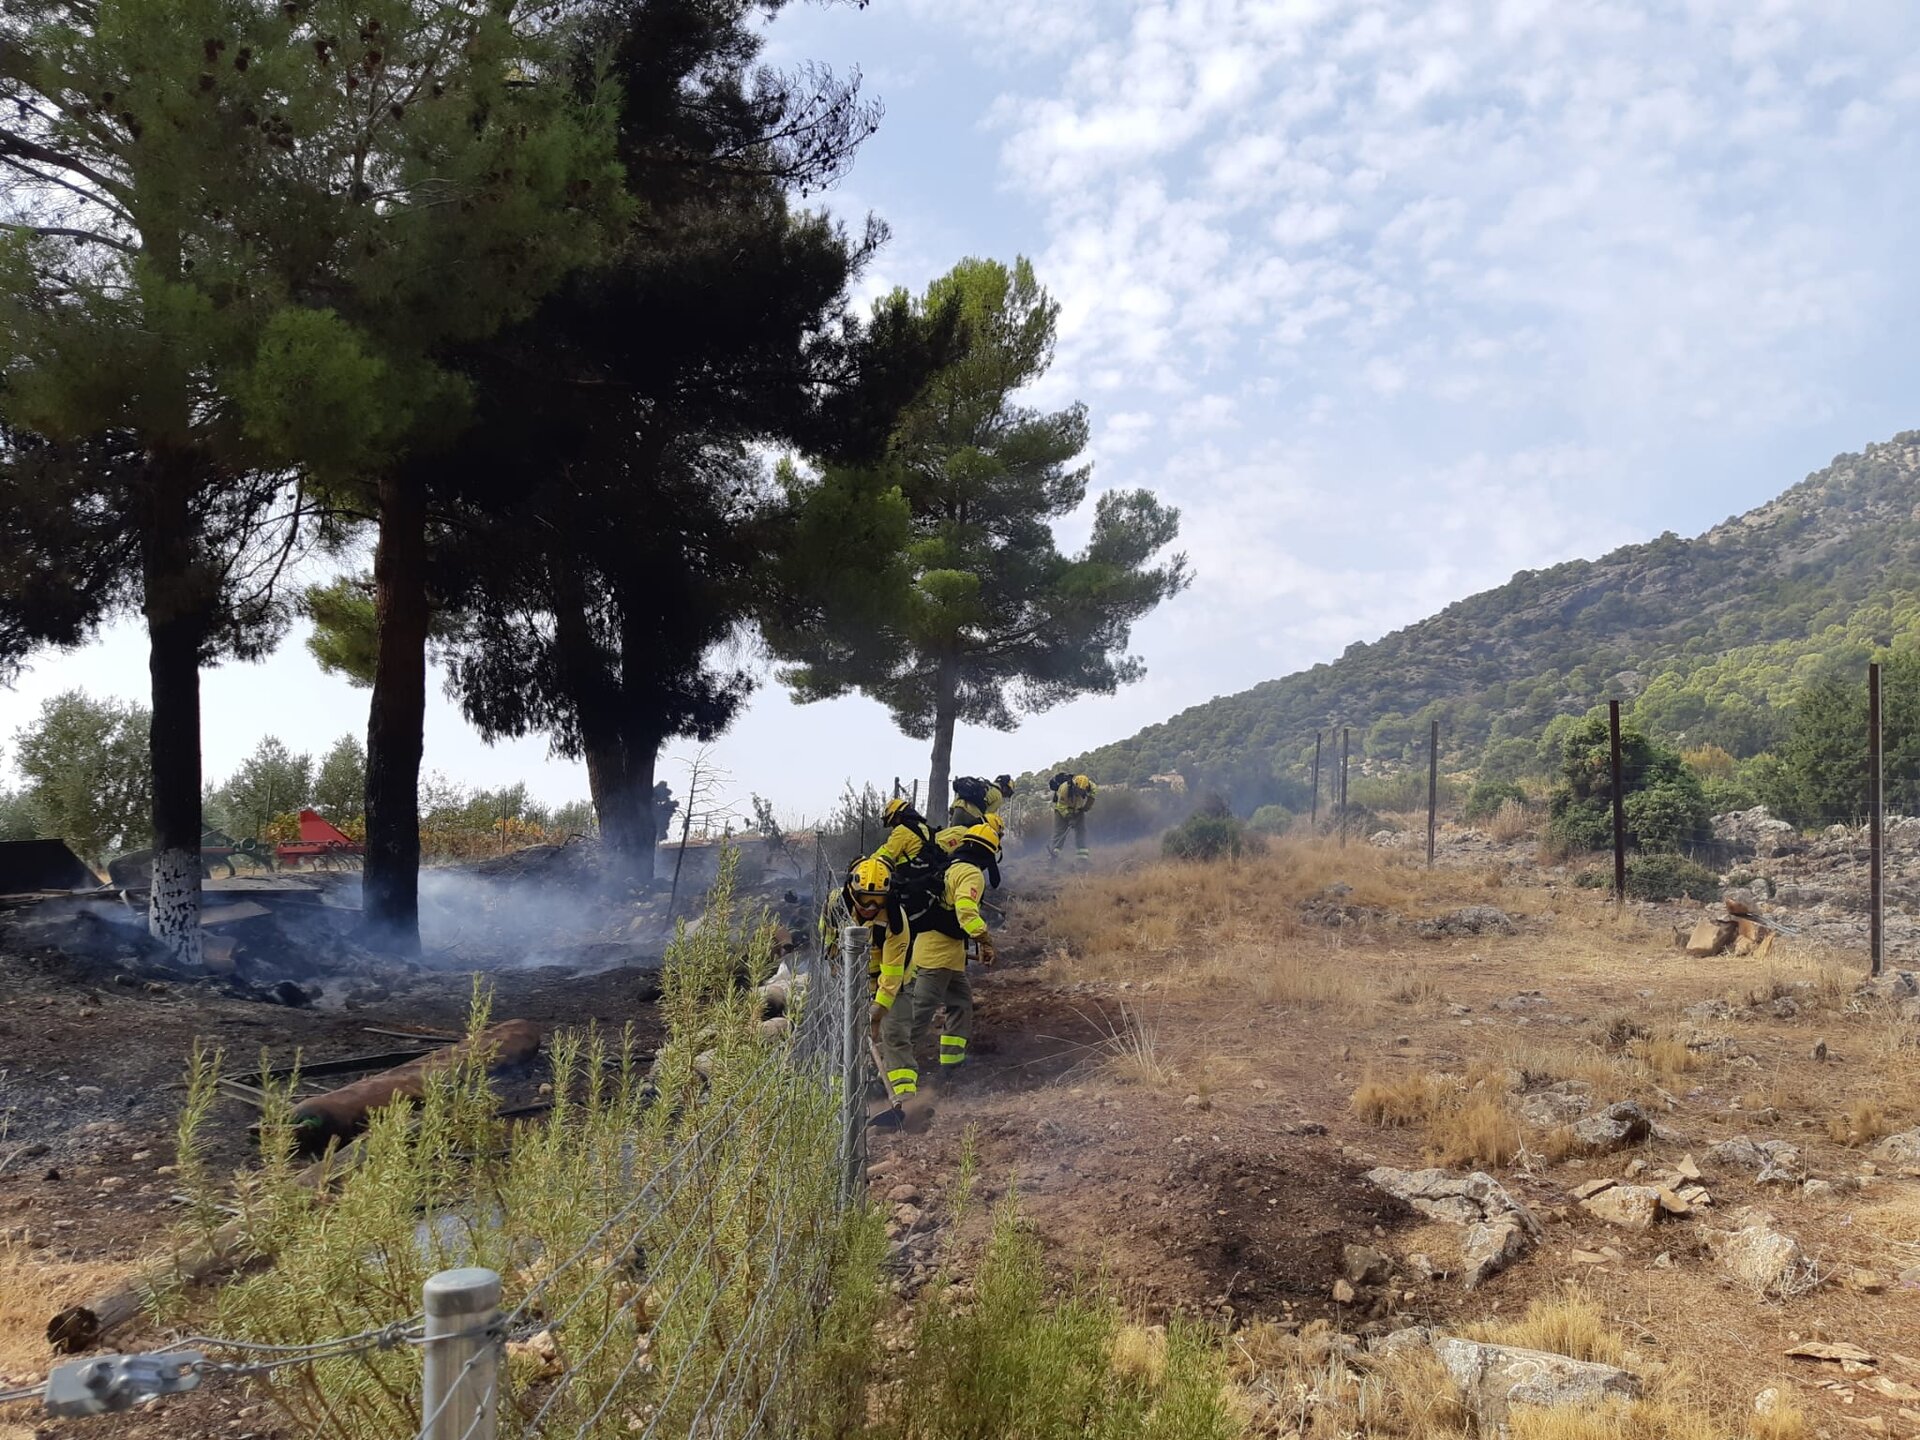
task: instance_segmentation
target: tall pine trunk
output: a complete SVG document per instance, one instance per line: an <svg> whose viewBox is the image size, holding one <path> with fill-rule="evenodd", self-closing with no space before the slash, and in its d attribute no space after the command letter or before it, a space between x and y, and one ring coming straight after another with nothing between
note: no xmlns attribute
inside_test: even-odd
<svg viewBox="0 0 1920 1440"><path fill-rule="evenodd" d="M948 653L941 656L937 671L932 755L926 805L922 813L937 827L945 823L949 809L953 741L958 709L957 698L959 667L956 657Z"/></svg>
<svg viewBox="0 0 1920 1440"><path fill-rule="evenodd" d="M621 636L622 701L620 706L622 739L630 797L637 819L635 829L634 875L639 880L650 882L656 877L659 836L653 796L658 755L665 738L646 701L651 697L640 693L639 679L652 672L650 649L656 641L638 623L625 618Z"/></svg>
<svg viewBox="0 0 1920 1440"><path fill-rule="evenodd" d="M151 512L143 529L143 595L149 638L151 717L149 745L152 774L152 856L148 929L184 963L197 966L203 962L201 927L201 772L199 665L207 624L206 578L197 571L189 502L194 482L187 456L160 453L152 459Z"/></svg>
<svg viewBox="0 0 1920 1440"><path fill-rule="evenodd" d="M590 791L603 845L626 863L639 863L635 858L646 847L627 772L627 758L618 718L619 695L608 671L608 659L591 628L584 589L570 557L561 550L550 556L555 626L555 651L562 683L575 712Z"/></svg>
<svg viewBox="0 0 1920 1440"><path fill-rule="evenodd" d="M426 505L418 486L391 472L381 477L378 489L378 537L374 565L377 648L368 730L366 785L366 847L363 899L364 918L379 940L406 954L419 949L418 892L420 854L418 784L424 741L426 649L430 615L426 576Z"/></svg>

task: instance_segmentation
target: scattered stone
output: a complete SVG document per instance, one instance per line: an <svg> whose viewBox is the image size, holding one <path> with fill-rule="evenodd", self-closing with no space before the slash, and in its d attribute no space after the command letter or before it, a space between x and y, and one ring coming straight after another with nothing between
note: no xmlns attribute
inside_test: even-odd
<svg viewBox="0 0 1920 1440"><path fill-rule="evenodd" d="M1756 1294L1786 1296L1804 1293L1817 1283L1817 1268L1794 1238L1778 1230L1772 1216L1757 1210L1744 1210L1731 1217L1739 1229L1709 1234L1708 1245L1721 1267Z"/></svg>
<svg viewBox="0 0 1920 1440"><path fill-rule="evenodd" d="M1781 1408L1782 1398L1780 1391L1775 1387L1767 1387L1756 1394L1753 1403L1754 1414L1762 1416L1771 1416Z"/></svg>
<svg viewBox="0 0 1920 1440"><path fill-rule="evenodd" d="M1658 1190L1658 1204L1662 1212L1679 1217L1686 1217L1692 1214L1691 1204L1671 1190L1663 1187Z"/></svg>
<svg viewBox="0 0 1920 1440"><path fill-rule="evenodd" d="M1785 1352L1788 1358L1805 1359L1833 1362L1851 1362L1868 1365L1877 1363L1874 1355L1850 1343L1821 1341L1811 1341L1795 1345Z"/></svg>
<svg viewBox="0 0 1920 1440"><path fill-rule="evenodd" d="M1346 1279L1353 1284L1374 1286L1384 1284L1390 1278L1392 1267L1389 1257L1372 1247L1349 1244L1343 1248L1343 1272Z"/></svg>
<svg viewBox="0 0 1920 1440"><path fill-rule="evenodd" d="M1865 1294L1881 1294L1887 1289L1886 1280L1877 1272L1869 1269L1855 1268L1843 1275L1843 1284L1849 1289Z"/></svg>
<svg viewBox="0 0 1920 1440"><path fill-rule="evenodd" d="M1625 1176L1629 1179L1637 1179L1646 1173L1649 1167L1644 1159L1636 1158L1625 1167Z"/></svg>
<svg viewBox="0 0 1920 1440"><path fill-rule="evenodd" d="M1571 1253L1571 1263L1597 1266L1608 1263L1608 1257L1602 1253L1575 1248Z"/></svg>
<svg viewBox="0 0 1920 1440"><path fill-rule="evenodd" d="M1351 1305L1356 1297L1356 1292L1352 1284L1343 1278L1335 1281L1332 1290L1332 1298L1336 1304L1345 1305Z"/></svg>
<svg viewBox="0 0 1920 1440"><path fill-rule="evenodd" d="M1516 930L1512 917L1499 908L1488 905L1470 905L1453 910L1439 916L1417 922L1413 928L1415 934L1425 938L1451 938L1489 934L1512 935Z"/></svg>
<svg viewBox="0 0 1920 1440"><path fill-rule="evenodd" d="M1674 1168L1675 1175L1682 1180L1698 1182L1704 1178L1703 1174L1691 1154L1686 1154Z"/></svg>
<svg viewBox="0 0 1920 1440"><path fill-rule="evenodd" d="M1797 1147L1780 1140L1755 1141L1746 1136L1740 1136L1712 1147L1707 1153L1707 1163L1756 1172L1759 1184L1778 1183L1797 1184L1805 1178L1800 1168L1800 1153Z"/></svg>
<svg viewBox="0 0 1920 1440"><path fill-rule="evenodd" d="M1465 1288L1471 1290L1524 1256L1532 1243L1529 1233L1516 1215L1506 1215L1492 1221L1475 1223L1469 1226L1462 1243L1462 1254L1465 1265L1463 1280Z"/></svg>
<svg viewBox="0 0 1920 1440"><path fill-rule="evenodd" d="M1584 1119L1572 1128L1572 1135L1589 1154L1603 1154L1642 1142L1653 1133L1653 1119L1632 1100L1621 1100L1590 1119Z"/></svg>
<svg viewBox="0 0 1920 1440"><path fill-rule="evenodd" d="M1198 1094L1188 1094L1183 1101L1183 1108L1199 1110L1211 1109L1210 1100Z"/></svg>
<svg viewBox="0 0 1920 1440"><path fill-rule="evenodd" d="M1442 1276L1444 1272L1438 1270L1431 1258L1423 1252L1410 1254L1406 1259L1405 1264L1408 1271L1422 1281L1431 1281Z"/></svg>
<svg viewBox="0 0 1920 1440"><path fill-rule="evenodd" d="M1586 1182L1579 1186L1572 1192L1575 1199L1584 1201L1618 1184L1614 1178L1603 1178Z"/></svg>
<svg viewBox="0 0 1920 1440"><path fill-rule="evenodd" d="M1426 1326L1408 1326L1375 1339L1370 1346L1372 1354L1387 1358L1395 1358L1429 1348L1434 1340L1433 1332Z"/></svg>
<svg viewBox="0 0 1920 1440"><path fill-rule="evenodd" d="M1548 1128L1570 1123L1589 1113L1592 1107L1591 1100L1587 1096L1542 1092L1525 1096L1519 1106L1519 1112L1524 1120L1537 1126Z"/></svg>
<svg viewBox="0 0 1920 1440"><path fill-rule="evenodd" d="M1651 1262L1652 1268L1665 1270L1672 1268L1674 1263L1670 1252L1663 1251Z"/></svg>
<svg viewBox="0 0 1920 1440"><path fill-rule="evenodd" d="M1829 1057L1829 1048L1826 1040L1823 1038L1816 1041L1811 1053L1811 1058L1816 1062L1825 1063Z"/></svg>
<svg viewBox="0 0 1920 1440"><path fill-rule="evenodd" d="M1877 1160L1901 1169L1920 1168L1920 1128L1889 1136L1880 1142L1873 1152Z"/></svg>
<svg viewBox="0 0 1920 1440"><path fill-rule="evenodd" d="M1638 1377L1617 1367L1575 1360L1564 1355L1487 1344L1451 1337L1434 1340L1432 1349L1461 1391L1485 1432L1501 1427L1514 1406L1551 1408L1594 1405L1615 1397L1633 1399L1642 1393Z"/></svg>
<svg viewBox="0 0 1920 1440"><path fill-rule="evenodd" d="M1802 1183L1801 1190L1804 1199L1822 1201L1832 1198L1836 1192L1833 1183L1818 1179L1810 1179Z"/></svg>
<svg viewBox="0 0 1920 1440"><path fill-rule="evenodd" d="M1583 1209L1606 1223L1630 1230L1645 1230L1653 1224L1661 1207L1661 1191L1652 1187L1632 1185L1615 1185L1581 1202Z"/></svg>
<svg viewBox="0 0 1920 1440"><path fill-rule="evenodd" d="M903 1183L893 1187L887 1194L888 1203L915 1205L919 1204L923 1197L920 1188L910 1183Z"/></svg>

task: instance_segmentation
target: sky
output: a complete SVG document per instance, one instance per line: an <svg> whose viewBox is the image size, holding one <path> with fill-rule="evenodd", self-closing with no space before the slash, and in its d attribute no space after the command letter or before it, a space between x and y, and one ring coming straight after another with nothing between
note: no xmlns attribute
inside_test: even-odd
<svg viewBox="0 0 1920 1440"><path fill-rule="evenodd" d="M1908 0L954 0L873 0L868 6L795 4L770 27L768 59L859 70L887 113L850 175L824 202L850 222L877 213L893 237L862 282L862 297L925 283L964 256L1028 257L1062 308L1058 355L1033 402L1090 406L1094 490L1148 485L1178 506L1196 583L1133 631L1143 682L1029 718L1011 735L962 731L956 773L1021 772L1128 734L1191 705L1320 662L1525 570L1670 531L1691 535L1765 500L1836 456L1920 424L1913 337L1919 333L1920 9ZM765 794L789 819L820 815L845 781L924 775L927 754L865 699L795 707L770 675L748 712L713 750L734 798ZM364 732L366 695L320 673L295 634L272 659L206 675L205 770L219 780L265 732L317 754L342 732ZM522 781L552 802L585 795L584 773L535 741L487 748L437 692L427 727L427 767L472 785ZM146 682L142 635L121 624L83 652L43 657L0 701L0 751L49 695L74 687L139 699ZM1062 525L1063 545L1085 538L1086 512ZM674 747L661 773L676 784L687 747Z"/></svg>

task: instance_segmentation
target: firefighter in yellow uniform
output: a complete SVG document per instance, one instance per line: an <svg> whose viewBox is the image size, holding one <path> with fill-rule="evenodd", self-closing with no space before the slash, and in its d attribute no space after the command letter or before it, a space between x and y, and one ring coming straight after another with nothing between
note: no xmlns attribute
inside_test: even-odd
<svg viewBox="0 0 1920 1440"><path fill-rule="evenodd" d="M905 799L897 797L889 801L882 814L882 824L888 828L888 836L873 853L872 858L883 861L892 869L899 869L922 859L928 845L933 843L934 833L928 822Z"/></svg>
<svg viewBox="0 0 1920 1440"><path fill-rule="evenodd" d="M1049 849L1049 863L1055 863L1069 833L1073 835L1077 847L1076 862L1084 866L1091 860L1086 840L1086 814L1094 804L1096 787L1089 777L1062 772L1051 778L1050 787L1054 804L1055 820L1052 840Z"/></svg>
<svg viewBox="0 0 1920 1440"><path fill-rule="evenodd" d="M991 966L996 958L992 939L979 907L987 883L982 866L997 862L1000 847L997 827L985 824L969 829L951 856L938 900L927 911L912 940L911 973L897 999L877 995L870 1019L881 1043L889 1087L895 1100L905 1100L917 1094L919 1076L915 1054L916 1043L931 1025L936 1012L944 1008L947 1020L939 1039L939 1072L947 1077L966 1061L974 1005L966 972L968 943L974 943L982 965Z"/></svg>
<svg viewBox="0 0 1920 1440"><path fill-rule="evenodd" d="M950 824L963 828L982 823L991 815L996 815L1002 804L1016 794L1014 782L1010 775L1003 774L990 781L974 777L962 777L952 782L954 798L950 808Z"/></svg>
<svg viewBox="0 0 1920 1440"><path fill-rule="evenodd" d="M912 943L912 923L893 884L893 873L886 863L872 858L854 863L839 898L846 920L870 928L869 974L870 995L878 995L884 988L890 996L901 984ZM822 942L829 948L837 946L839 917L830 910L822 919Z"/></svg>

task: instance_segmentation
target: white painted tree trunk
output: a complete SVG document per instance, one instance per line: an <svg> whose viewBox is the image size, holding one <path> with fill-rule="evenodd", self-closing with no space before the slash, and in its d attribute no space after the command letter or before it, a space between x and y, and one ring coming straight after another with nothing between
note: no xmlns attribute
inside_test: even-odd
<svg viewBox="0 0 1920 1440"><path fill-rule="evenodd" d="M201 862L198 853L181 849L158 850L153 856L149 914L149 933L164 943L181 963L198 968L204 963L201 924Z"/></svg>

